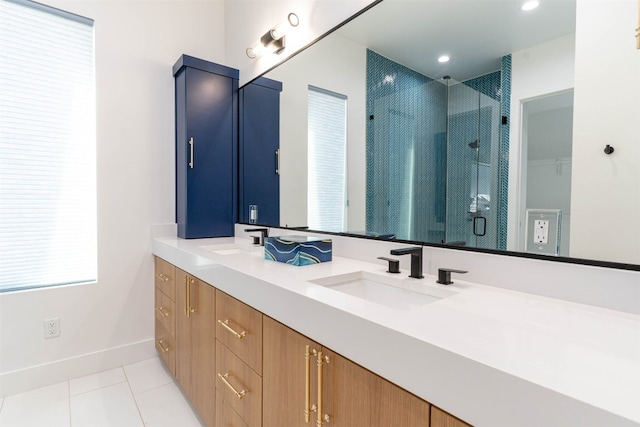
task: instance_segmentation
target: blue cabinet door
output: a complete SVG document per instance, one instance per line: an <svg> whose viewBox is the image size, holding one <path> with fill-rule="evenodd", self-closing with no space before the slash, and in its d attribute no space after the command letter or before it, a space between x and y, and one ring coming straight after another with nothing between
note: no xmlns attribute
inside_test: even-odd
<svg viewBox="0 0 640 427"><path fill-rule="evenodd" d="M174 67L176 102L176 218L179 238L194 238L234 236L234 224L237 220L237 97L238 83L236 70L183 55Z"/></svg>
<svg viewBox="0 0 640 427"><path fill-rule="evenodd" d="M264 78L260 78L249 84L244 86L240 90L240 169L239 174L240 178L240 210L239 214L240 222L249 223L249 206L256 205L258 210L257 223L261 225L280 226L279 142L280 95L282 84L276 81Z"/></svg>

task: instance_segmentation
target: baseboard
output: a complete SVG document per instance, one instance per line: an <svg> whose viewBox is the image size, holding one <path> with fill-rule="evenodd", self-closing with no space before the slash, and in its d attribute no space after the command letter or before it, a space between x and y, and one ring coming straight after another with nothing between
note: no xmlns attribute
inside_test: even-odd
<svg viewBox="0 0 640 427"><path fill-rule="evenodd" d="M148 359L156 356L155 344L153 339L143 341L90 353L18 370L0 374L0 397L7 396L44 387L65 381L111 369Z"/></svg>

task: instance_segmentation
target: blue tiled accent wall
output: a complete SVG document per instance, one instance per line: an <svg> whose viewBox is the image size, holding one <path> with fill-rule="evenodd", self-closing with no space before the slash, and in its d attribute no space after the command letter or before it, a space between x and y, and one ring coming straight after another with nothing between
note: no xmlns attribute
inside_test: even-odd
<svg viewBox="0 0 640 427"><path fill-rule="evenodd" d="M443 238L444 226L444 186L446 174L446 89L441 83L400 65L372 51L367 51L367 58L367 167L367 181L366 224L368 233L395 234L398 238L439 242Z"/></svg>
<svg viewBox="0 0 640 427"><path fill-rule="evenodd" d="M504 97L504 71L498 71L460 83L452 81L435 81L371 51L367 55L367 184L367 231L373 233L395 234L398 238L434 242L463 242L467 245L491 248L500 247L501 241L506 241L506 223L500 223L502 209L506 210L506 198L501 197L506 187L506 175L502 175L508 156L508 140L505 153L504 135L508 133L501 124L501 115L508 115L508 108L501 104ZM480 238L473 233L473 217L479 214L486 218L486 234ZM479 193L488 195L489 201L477 200L476 189ZM479 140L478 149L468 146ZM470 212L477 208L478 214Z"/></svg>
<svg viewBox="0 0 640 427"><path fill-rule="evenodd" d="M509 139L510 131L510 107L511 85L511 55L502 56L501 71L501 87L502 91L501 104L501 116L508 118L507 123L501 125L499 169L499 175L498 179L499 187L498 196L499 200L498 205L498 227L499 231L497 249L507 250L508 205L508 185L509 163L509 151L510 143Z"/></svg>

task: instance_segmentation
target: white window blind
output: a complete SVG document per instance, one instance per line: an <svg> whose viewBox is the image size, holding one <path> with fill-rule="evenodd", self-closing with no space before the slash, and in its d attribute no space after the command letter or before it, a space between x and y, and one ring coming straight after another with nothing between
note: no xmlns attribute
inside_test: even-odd
<svg viewBox="0 0 640 427"><path fill-rule="evenodd" d="M347 100L345 96L309 85L308 92L308 226L312 229L331 231L345 231L345 216L347 202L346 189L346 159L347 121L346 116Z"/></svg>
<svg viewBox="0 0 640 427"><path fill-rule="evenodd" d="M95 99L93 21L36 3L22 0L0 0L0 291L5 291L65 284L92 282L97 279L95 129Z"/></svg>

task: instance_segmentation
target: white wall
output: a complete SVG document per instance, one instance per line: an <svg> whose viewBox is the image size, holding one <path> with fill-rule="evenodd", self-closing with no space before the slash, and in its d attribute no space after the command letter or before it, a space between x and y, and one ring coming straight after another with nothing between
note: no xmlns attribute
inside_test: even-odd
<svg viewBox="0 0 640 427"><path fill-rule="evenodd" d="M508 233L507 250L516 250L525 246L519 241L523 233L524 223L519 220L524 217L526 203L521 196L526 185L526 176L522 176L523 160L526 160L526 153L521 142L521 135L523 127L523 103L547 95L571 90L574 85L574 65L575 35L569 35L512 54L512 61L510 129L508 211ZM526 151L526 140L524 146Z"/></svg>
<svg viewBox="0 0 640 427"><path fill-rule="evenodd" d="M40 0L45 3L95 20L95 48L97 95L97 189L98 211L98 284L0 294L0 396L116 366L156 355L153 340L153 267L150 252L150 224L174 222L174 127L172 66L182 52L217 62L224 62L224 44L214 42L224 38L224 3L214 1L84 1ZM61 337L44 341L43 318L60 317Z"/></svg>
<svg viewBox="0 0 640 427"><path fill-rule="evenodd" d="M347 222L347 229L352 230L365 230L366 176L366 82L363 78L366 74L366 49L348 40L335 36L330 38L326 38L317 43L312 51L305 51L288 61L286 66L278 68L267 74L269 78L285 82L281 93L280 126L281 173L280 180L280 199L281 225L298 226L307 225L307 147L308 133L307 96L308 86L311 85L347 96L347 171L349 204Z"/></svg>
<svg viewBox="0 0 640 427"><path fill-rule="evenodd" d="M640 264L640 141L638 123L640 115L640 52L635 45L634 30L638 25L638 0L578 0L577 8L575 96L573 160L571 256ZM603 151L606 144L614 146L615 152L608 156ZM603 240L616 243L612 245L601 245Z"/></svg>
<svg viewBox="0 0 640 427"><path fill-rule="evenodd" d="M366 6L374 1L372 0L225 0L226 64L240 70L240 86L263 73L293 54ZM255 42L272 27L285 20L290 11L296 13L300 19L299 26L291 30L287 37L287 47L280 55L269 54L252 60L246 56L245 50Z"/></svg>

